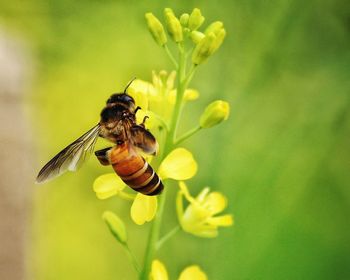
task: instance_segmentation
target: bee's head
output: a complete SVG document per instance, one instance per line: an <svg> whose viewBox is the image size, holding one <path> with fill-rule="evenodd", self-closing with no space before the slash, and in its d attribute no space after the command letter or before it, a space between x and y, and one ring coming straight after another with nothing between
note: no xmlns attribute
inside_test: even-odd
<svg viewBox="0 0 350 280"><path fill-rule="evenodd" d="M134 116L135 108L135 103L133 98L127 94L125 93L118 93L111 95L111 97L107 100L106 105L106 107L102 110L101 115L101 122L106 124L109 123L113 124L117 121L124 119L126 117Z"/></svg>
<svg viewBox="0 0 350 280"><path fill-rule="evenodd" d="M133 98L129 95L125 93L118 93L111 95L111 97L107 100L106 105L110 105L114 103L121 103L129 106L132 105L134 106L135 104L135 102Z"/></svg>

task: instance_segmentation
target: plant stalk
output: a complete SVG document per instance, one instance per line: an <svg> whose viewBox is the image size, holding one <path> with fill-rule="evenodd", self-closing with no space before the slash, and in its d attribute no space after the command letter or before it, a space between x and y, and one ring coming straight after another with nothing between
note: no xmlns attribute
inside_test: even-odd
<svg viewBox="0 0 350 280"><path fill-rule="evenodd" d="M133 265L135 269L138 272L136 273L140 273L141 269L134 254L133 254L128 245L129 244L126 244L123 246L127 254L130 261Z"/></svg>
<svg viewBox="0 0 350 280"><path fill-rule="evenodd" d="M179 43L178 47L179 51L179 62L177 70L177 92L176 101L172 116L171 121L169 128L169 132L167 133L165 143L163 155L161 160L163 160L174 147L174 138L176 134L176 130L178 123L181 111L183 97L188 81L185 77L186 69L186 60L185 51L183 45ZM144 261L144 265L140 277L141 280L148 280L151 268L151 265L155 255L156 250L156 246L159 238L161 222L166 198L167 188L165 187L164 191L159 197L159 203L157 213L155 218L152 224L151 229L149 236Z"/></svg>
<svg viewBox="0 0 350 280"><path fill-rule="evenodd" d="M175 140L175 145L177 145L182 142L196 133L200 130L202 129L200 128L202 127L198 126L196 127L195 127L185 133L181 136Z"/></svg>
<svg viewBox="0 0 350 280"><path fill-rule="evenodd" d="M167 241L177 233L180 229L180 225L178 225L175 227L161 238L157 243L156 245L156 249L159 250L166 241Z"/></svg>

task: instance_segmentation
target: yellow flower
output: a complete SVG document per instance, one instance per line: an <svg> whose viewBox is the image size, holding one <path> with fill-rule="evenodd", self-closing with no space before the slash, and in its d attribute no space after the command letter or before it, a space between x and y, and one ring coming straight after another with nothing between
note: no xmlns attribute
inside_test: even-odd
<svg viewBox="0 0 350 280"><path fill-rule="evenodd" d="M114 173L109 173L100 176L94 181L93 188L96 193L96 196L100 199L105 199L115 195L117 195L124 199L133 201L130 212L132 220L137 224L141 225L152 220L156 214L157 206L157 198L152 196L148 196L138 193L136 196L122 191L126 186L124 182Z"/></svg>
<svg viewBox="0 0 350 280"><path fill-rule="evenodd" d="M168 74L166 71L162 70L157 75L154 71L152 74L152 83L138 79L135 80L130 86L127 93L134 98L136 105L141 107L143 109L138 111L137 116L138 122L142 122L144 116L150 116L146 123L146 128L152 128L164 124L168 125L174 108L176 96L176 89L174 88L176 76L176 72L173 71ZM183 100L188 101L196 100L199 95L198 91L191 89L186 89Z"/></svg>
<svg viewBox="0 0 350 280"><path fill-rule="evenodd" d="M199 266L195 265L193 265L186 268L182 272L180 275L179 280L206 280L208 279L205 273L201 270Z"/></svg>
<svg viewBox="0 0 350 280"><path fill-rule="evenodd" d="M191 196L184 182L179 182L180 189L178 193L176 202L178 219L183 230L187 232L200 237L211 238L218 236L218 227L220 226L225 227L233 225L233 216L229 214L220 216L213 216L223 211L227 206L227 200L225 196L218 192L213 192L209 193L209 188L204 188L196 198ZM190 203L184 212L183 205L183 195Z"/></svg>
<svg viewBox="0 0 350 280"><path fill-rule="evenodd" d="M125 188L125 183L114 173L109 173L100 176L96 178L93 184L93 190L95 191L96 195L99 199L106 199L112 196L117 195Z"/></svg>
<svg viewBox="0 0 350 280"><path fill-rule="evenodd" d="M132 220L138 225L141 225L152 220L154 217L156 213L157 209L157 197L155 196L147 196L140 193L138 193L135 198L133 204L132 204L130 212Z"/></svg>
<svg viewBox="0 0 350 280"><path fill-rule="evenodd" d="M177 148L170 153L162 162L160 166L158 171L158 175L163 179L168 178L178 180L186 180L192 178L196 174L197 170L197 164L192 155L189 151L183 148Z"/></svg>
<svg viewBox="0 0 350 280"><path fill-rule="evenodd" d="M186 267L181 273L178 279L179 280L206 280L208 279L205 273L201 270L199 266L195 265L191 265L193 266ZM154 260L152 263L152 267L150 275L150 279L153 280L168 280L168 274L166 268L163 263L158 260Z"/></svg>
<svg viewBox="0 0 350 280"><path fill-rule="evenodd" d="M191 89L186 89L184 95L184 101L190 101L198 99L199 95L199 92L197 90ZM169 93L168 100L171 103L169 104L175 105L176 99L176 94L177 94L176 90L173 90Z"/></svg>
<svg viewBox="0 0 350 280"><path fill-rule="evenodd" d="M141 225L152 220L156 214L157 208L157 197L144 195L139 192L135 197L128 193L122 191L125 187L125 183L114 173L107 173L109 174L102 175L97 178L94 183L93 188L96 194L99 199L105 199L115 195L128 200L133 200L130 212L132 220L137 224ZM162 162L160 167L157 173L163 180L167 178L178 180L186 180L191 178L197 173L197 164L192 155L189 151L183 148L177 148L170 153Z"/></svg>

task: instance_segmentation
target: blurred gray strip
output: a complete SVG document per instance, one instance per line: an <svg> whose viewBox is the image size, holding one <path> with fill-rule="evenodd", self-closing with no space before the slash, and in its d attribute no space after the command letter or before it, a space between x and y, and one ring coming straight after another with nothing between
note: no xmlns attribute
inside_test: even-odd
<svg viewBox="0 0 350 280"><path fill-rule="evenodd" d="M26 226L29 212L31 183L32 153L27 120L23 109L25 105L23 99L29 76L30 63L27 55L25 55L24 48L20 41L12 38L0 28L0 122L1 120L0 138L0 211L0 279L24 279L25 267L25 247L28 231Z"/></svg>

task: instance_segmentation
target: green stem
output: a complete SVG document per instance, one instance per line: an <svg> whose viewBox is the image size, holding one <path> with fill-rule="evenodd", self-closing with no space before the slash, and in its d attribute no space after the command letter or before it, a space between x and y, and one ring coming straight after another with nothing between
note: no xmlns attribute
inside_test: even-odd
<svg viewBox="0 0 350 280"><path fill-rule="evenodd" d="M144 264L142 272L141 271L140 279L144 280L148 280L151 268L152 261L153 261L156 250L156 244L159 237L159 235L161 223L166 197L167 188L164 188L163 192L159 197L159 201L158 210L155 218L152 224L151 231L149 235Z"/></svg>
<svg viewBox="0 0 350 280"><path fill-rule="evenodd" d="M185 84L184 83L186 67L185 52L182 44L178 44L179 54L179 63L177 69L177 94L176 99L175 106L173 111L168 133L166 136L164 150L161 160L165 158L167 154L171 151L174 145L173 141L180 113L181 106L185 89ZM143 269L140 275L140 280L148 280L151 268L151 265L155 255L156 249L156 245L159 237L161 222L162 217L166 198L167 188L165 187L164 191L159 197L159 203L157 213L152 225L148 240L145 256Z"/></svg>
<svg viewBox="0 0 350 280"><path fill-rule="evenodd" d="M201 128L202 127L198 126L188 131L180 137L175 140L175 145L177 145L185 140L199 131Z"/></svg>
<svg viewBox="0 0 350 280"><path fill-rule="evenodd" d="M159 250L162 245L172 237L180 230L180 226L178 225L175 227L165 235L158 241L156 245L156 249Z"/></svg>
<svg viewBox="0 0 350 280"><path fill-rule="evenodd" d="M173 146L174 140L180 116L183 98L184 93L186 88L185 78L186 68L186 58L185 51L182 45L180 43L179 45L179 52L180 56L179 61L179 65L177 73L177 91L176 100L174 108L172 117L169 128L169 133L165 146L170 150ZM166 153L171 152L168 150L166 150Z"/></svg>
<svg viewBox="0 0 350 280"><path fill-rule="evenodd" d="M131 263L132 263L136 271L139 273L141 272L141 269L135 256L130 249L127 243L125 243L123 247L125 250Z"/></svg>
<svg viewBox="0 0 350 280"><path fill-rule="evenodd" d="M165 46L163 46L169 58L172 62L177 70L178 67L178 64L171 52L166 44L163 45Z"/></svg>
<svg viewBox="0 0 350 280"><path fill-rule="evenodd" d="M192 78L196 68L193 64L187 76L186 75L186 54L184 46L182 43L178 43L179 57L179 62L177 68L177 91L176 100L169 127L169 130L166 136L164 148L160 162L164 159L174 147L174 142L179 121L183 102L183 97L186 89L189 83ZM159 238L160 229L164 208L166 198L167 188L165 187L164 191L159 197L159 201L157 213L155 218L152 224L151 229L149 236L144 260L144 265L140 277L141 280L148 280L149 274L150 274L151 266L153 260L157 249L157 242ZM165 49L167 52L167 48L165 45Z"/></svg>
<svg viewBox="0 0 350 280"><path fill-rule="evenodd" d="M187 87L189 83L192 79L195 72L197 68L197 65L193 64L192 64L189 72L186 78L186 87Z"/></svg>

